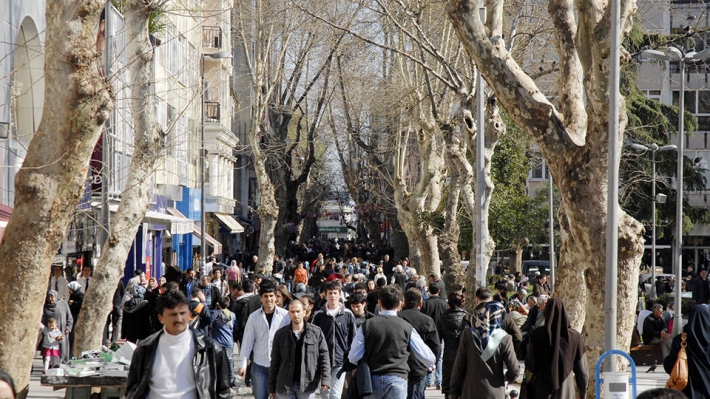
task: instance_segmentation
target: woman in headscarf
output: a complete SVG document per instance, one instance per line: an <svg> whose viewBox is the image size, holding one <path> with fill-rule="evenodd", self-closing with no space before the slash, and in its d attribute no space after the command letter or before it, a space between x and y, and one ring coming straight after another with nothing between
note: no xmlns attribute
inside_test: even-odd
<svg viewBox="0 0 710 399"><path fill-rule="evenodd" d="M532 376L527 385L527 398L538 399L566 399L585 398L589 379L584 345L580 334L570 327L569 319L562 301L558 298L550 298L546 303L543 311L544 319L544 325L533 330L530 336L525 364L526 372L531 372Z"/></svg>
<svg viewBox="0 0 710 399"><path fill-rule="evenodd" d="M123 314L122 335L128 341L136 343L141 339L147 338L151 333L151 317L153 308L149 305L149 301L145 299L146 289L140 285L136 285L131 288L131 299L123 304Z"/></svg>
<svg viewBox="0 0 710 399"><path fill-rule="evenodd" d="M710 309L707 304L701 304L693 307L690 313L689 322L684 328L686 335L686 350L688 365L689 382L683 392L689 399L705 399L710 398ZM682 336L680 334L673 338L669 356L664 359L664 368L667 373L670 373L676 361L681 345Z"/></svg>
<svg viewBox="0 0 710 399"><path fill-rule="evenodd" d="M66 301L59 299L59 294L55 290L50 290L47 294L43 311L42 324L47 325L50 318L56 319L58 328L67 336L71 336L70 334L73 328L74 322L69 306ZM68 362L71 358L69 340L63 339L60 344L61 356L62 362Z"/></svg>
<svg viewBox="0 0 710 399"><path fill-rule="evenodd" d="M487 288L483 287L476 290L475 297L477 305L473 313L473 327L464 330L460 342L450 378L450 390L452 398L459 398L504 399L506 394L505 389L505 379L513 380L518 376L519 366L514 349L512 337L502 329L503 317L505 310L502 304L492 299L491 291ZM506 367L508 372L503 373Z"/></svg>
<svg viewBox="0 0 710 399"><path fill-rule="evenodd" d="M83 302L85 296L82 288L79 282L73 281L68 284L69 296L68 304L74 321L74 325L78 325L78 318Z"/></svg>
<svg viewBox="0 0 710 399"><path fill-rule="evenodd" d="M444 347L442 361L442 382L441 389L447 399L450 398L457 399L452 395L450 395L450 383L451 373L456 356L461 336L463 332L471 327L470 314L463 309L464 298L463 293L453 292L448 295L448 304L449 308L439 319L436 323L437 330L440 338L444 341Z"/></svg>

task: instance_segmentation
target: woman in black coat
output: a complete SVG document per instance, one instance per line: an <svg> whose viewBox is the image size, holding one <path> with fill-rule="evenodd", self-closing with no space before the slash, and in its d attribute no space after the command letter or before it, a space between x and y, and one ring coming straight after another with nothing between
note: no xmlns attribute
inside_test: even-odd
<svg viewBox="0 0 710 399"><path fill-rule="evenodd" d="M459 293L450 293L448 296L448 304L449 308L439 319L436 324L437 329L439 336L444 342L444 348L442 360L442 391L447 399L449 399L450 386L450 379L454 363L458 350L460 338L464 330L471 327L470 314L463 309L464 299L463 295Z"/></svg>
<svg viewBox="0 0 710 399"><path fill-rule="evenodd" d="M149 305L149 301L145 299L146 289L139 285L131 287L130 293L132 298L123 304L123 314L122 335L128 341L135 343L139 340L147 338L151 333L151 319L153 308Z"/></svg>
<svg viewBox="0 0 710 399"><path fill-rule="evenodd" d="M689 399L705 399L710 398L710 309L707 304L701 304L693 307L690 314L689 323L683 328L686 335L686 350L688 366L689 382L683 392ZM665 358L663 363L665 371L670 374L675 363L681 346L682 335L679 334L673 339L669 356Z"/></svg>

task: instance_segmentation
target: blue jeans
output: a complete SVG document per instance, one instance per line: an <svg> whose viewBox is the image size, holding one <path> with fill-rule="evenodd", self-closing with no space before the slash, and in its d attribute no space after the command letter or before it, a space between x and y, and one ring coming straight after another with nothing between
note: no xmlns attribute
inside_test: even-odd
<svg viewBox="0 0 710 399"><path fill-rule="evenodd" d="M426 376L416 381L412 380L408 380L408 394L407 399L425 399L426 384L428 377Z"/></svg>
<svg viewBox="0 0 710 399"><path fill-rule="evenodd" d="M401 377L390 375L371 375L373 394L367 397L369 399L407 399L407 380Z"/></svg>
<svg viewBox="0 0 710 399"><path fill-rule="evenodd" d="M235 382L235 377L233 361L234 353L234 347L232 346L230 347L224 346L224 350L226 354L228 362L228 367L229 381L230 385L234 385L231 383Z"/></svg>
<svg viewBox="0 0 710 399"><path fill-rule="evenodd" d="M284 394L276 392L276 399L315 399L315 391L300 393L299 383L294 382L291 386L288 393Z"/></svg>
<svg viewBox="0 0 710 399"><path fill-rule="evenodd" d="M321 399L340 399L342 395L343 385L344 387L345 375L347 373L342 373L338 379L338 375L342 367L336 367L331 369L331 385L329 389L325 390L321 390Z"/></svg>
<svg viewBox="0 0 710 399"><path fill-rule="evenodd" d="M251 363L251 379L252 389L253 395L255 399L268 399L268 388L267 383L269 367L261 366L255 363Z"/></svg>
<svg viewBox="0 0 710 399"><path fill-rule="evenodd" d="M436 366L436 370L433 372L428 374L427 381L427 385L431 386L438 385L440 386L442 383L442 362L444 347L444 343L445 342L441 341L441 349L438 358Z"/></svg>

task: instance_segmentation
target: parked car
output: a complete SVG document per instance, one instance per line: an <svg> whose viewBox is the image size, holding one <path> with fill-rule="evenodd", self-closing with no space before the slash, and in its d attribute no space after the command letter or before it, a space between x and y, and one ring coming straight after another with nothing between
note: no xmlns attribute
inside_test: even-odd
<svg viewBox="0 0 710 399"><path fill-rule="evenodd" d="M546 260L523 260L522 263L522 273L529 278L533 278L536 272L543 274L550 275L550 262Z"/></svg>

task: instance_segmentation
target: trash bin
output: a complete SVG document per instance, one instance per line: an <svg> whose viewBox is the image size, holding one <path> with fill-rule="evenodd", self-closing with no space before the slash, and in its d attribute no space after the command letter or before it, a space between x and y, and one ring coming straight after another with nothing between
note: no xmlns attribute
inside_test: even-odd
<svg viewBox="0 0 710 399"><path fill-rule="evenodd" d="M633 399L631 396L631 389L629 381L629 373L623 372L602 372L603 386L603 399Z"/></svg>

